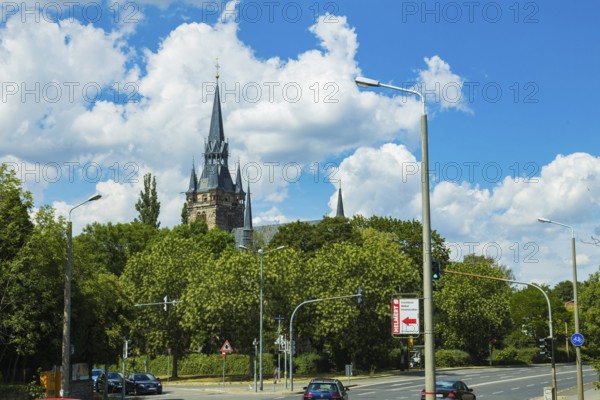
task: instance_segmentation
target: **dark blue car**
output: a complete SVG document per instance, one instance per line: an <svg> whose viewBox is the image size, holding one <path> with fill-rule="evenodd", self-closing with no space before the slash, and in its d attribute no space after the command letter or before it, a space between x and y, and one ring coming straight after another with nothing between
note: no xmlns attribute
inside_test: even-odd
<svg viewBox="0 0 600 400"><path fill-rule="evenodd" d="M162 394L163 388L160 379L155 377L152 373L134 373L130 374L126 382L126 389L127 393L142 394Z"/></svg>
<svg viewBox="0 0 600 400"><path fill-rule="evenodd" d="M308 386L304 388L303 400L328 399L339 399L348 400L348 393L349 389L344 386L341 381L334 379L319 378L311 380Z"/></svg>

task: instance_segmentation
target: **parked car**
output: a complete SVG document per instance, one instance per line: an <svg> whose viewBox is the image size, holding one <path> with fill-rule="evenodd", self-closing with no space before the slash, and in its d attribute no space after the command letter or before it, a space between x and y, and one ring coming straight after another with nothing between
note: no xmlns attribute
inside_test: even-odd
<svg viewBox="0 0 600 400"><path fill-rule="evenodd" d="M445 380L441 381L436 381L436 399L448 399L471 400L476 400L476 396L473 392L473 389L467 387L467 386L464 382L456 380ZM421 393L421 400L425 400L425 389L423 389Z"/></svg>
<svg viewBox="0 0 600 400"><path fill-rule="evenodd" d="M155 377L152 373L131 373L126 381L126 389L127 393L142 394L162 394L162 385L160 379Z"/></svg>
<svg viewBox="0 0 600 400"><path fill-rule="evenodd" d="M104 391L105 385L106 381L108 385L107 391L108 393L121 392L123 387L123 377L121 373L115 372L110 372L107 374L103 374L99 375L96 381L97 386L99 391Z"/></svg>
<svg viewBox="0 0 600 400"><path fill-rule="evenodd" d="M326 399L339 399L348 400L348 393L349 389L344 386L341 381L334 379L319 378L311 380L308 386L304 388L303 400Z"/></svg>
<svg viewBox="0 0 600 400"><path fill-rule="evenodd" d="M97 392L98 390L97 382L97 378L102 374L104 373L104 370L102 369L92 369L91 374L91 379L93 380L92 385L94 391Z"/></svg>

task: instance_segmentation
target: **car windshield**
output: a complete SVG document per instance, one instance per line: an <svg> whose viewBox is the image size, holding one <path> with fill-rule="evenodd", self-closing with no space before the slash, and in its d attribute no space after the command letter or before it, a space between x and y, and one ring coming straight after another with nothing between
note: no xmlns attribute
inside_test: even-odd
<svg viewBox="0 0 600 400"><path fill-rule="evenodd" d="M121 379L121 375L120 374L115 372L112 372L108 374L108 379L117 379L117 380Z"/></svg>
<svg viewBox="0 0 600 400"><path fill-rule="evenodd" d="M307 390L311 392L327 392L336 393L337 391L337 387L335 384L325 383L310 383Z"/></svg>
<svg viewBox="0 0 600 400"><path fill-rule="evenodd" d="M103 373L103 371L99 369L93 369L92 372L92 377L95 377Z"/></svg>
<svg viewBox="0 0 600 400"><path fill-rule="evenodd" d="M436 383L436 387L446 389L452 389L454 385L455 382L449 381L441 381Z"/></svg>
<svg viewBox="0 0 600 400"><path fill-rule="evenodd" d="M151 374L134 374L133 376L133 380L138 381L145 381L156 380L156 378Z"/></svg>

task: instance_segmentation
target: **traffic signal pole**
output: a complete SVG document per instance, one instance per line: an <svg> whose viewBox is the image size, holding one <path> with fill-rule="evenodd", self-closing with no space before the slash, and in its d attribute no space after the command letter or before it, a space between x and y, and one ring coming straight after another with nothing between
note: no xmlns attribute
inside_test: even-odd
<svg viewBox="0 0 600 400"><path fill-rule="evenodd" d="M539 290L544 296L547 302L548 307L549 319L549 332L551 340L552 345L551 356L551 376L552 396L552 400L557 400L557 392L556 375L555 362L554 343L553 330L552 313L551 304L547 295L543 289L539 286L535 284L500 278L467 273L449 270L445 270L445 273L448 273L458 275L467 276L484 279L503 281L518 284L530 286L535 288Z"/></svg>
<svg viewBox="0 0 600 400"><path fill-rule="evenodd" d="M306 304L320 302L328 300L335 300L339 299L357 297L357 302L360 306L364 301L364 289L359 287L357 293L352 295L339 296L335 297L318 299L308 300L301 303L295 308L291 316L290 321L290 325L289 330L291 347L293 347L293 321L295 314L301 306ZM293 355L294 351L290 348L290 368L289 372L290 378L290 390L293 391L294 390L293 381Z"/></svg>

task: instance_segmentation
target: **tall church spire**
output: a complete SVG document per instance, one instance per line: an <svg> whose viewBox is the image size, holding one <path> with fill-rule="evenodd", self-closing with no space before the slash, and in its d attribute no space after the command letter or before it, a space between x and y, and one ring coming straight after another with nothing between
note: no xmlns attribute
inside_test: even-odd
<svg viewBox="0 0 600 400"><path fill-rule="evenodd" d="M249 184L248 182L247 189L246 210L245 209L244 229L248 229L252 230L252 219L251 202L251 198Z"/></svg>
<svg viewBox="0 0 600 400"><path fill-rule="evenodd" d="M251 247L253 240L252 213L251 208L251 199L249 183L248 182L246 197L246 206L244 220L244 226L241 232L242 237L241 238L241 242L240 244L246 247Z"/></svg>
<svg viewBox="0 0 600 400"><path fill-rule="evenodd" d="M338 199L337 206L336 217L345 217L344 212L344 210L342 196L341 183L340 186L338 190Z"/></svg>
<svg viewBox="0 0 600 400"><path fill-rule="evenodd" d="M218 81L218 63L217 66L217 83L214 98L209 131L204 150L204 162L200 176L196 177L195 162L192 166L189 187L186 198L187 202L187 220L191 222L199 220L206 222L209 228L216 227L227 231L244 226L244 204L245 194L242 187L241 176L238 165L238 186L233 180L228 167L228 144L225 139Z"/></svg>
<svg viewBox="0 0 600 400"><path fill-rule="evenodd" d="M215 94L212 113L211 118L208 141L213 142L217 141L224 142L225 140L223 124L221 108L219 89L218 80L217 82Z"/></svg>

